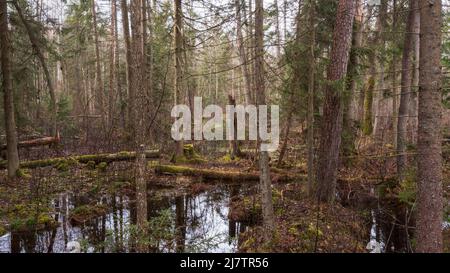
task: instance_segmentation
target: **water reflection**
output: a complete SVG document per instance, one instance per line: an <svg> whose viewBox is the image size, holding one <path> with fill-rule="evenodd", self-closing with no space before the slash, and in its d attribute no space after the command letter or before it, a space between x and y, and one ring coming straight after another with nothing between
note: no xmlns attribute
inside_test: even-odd
<svg viewBox="0 0 450 273"><path fill-rule="evenodd" d="M50 204L55 210L54 218L60 225L52 230L21 233L10 233L0 238L0 252L23 253L59 253L64 252L68 242L75 241L80 243L83 252L135 252L137 243L133 232L137 223L137 216L135 194L127 195L119 194L105 195L92 199L92 196L78 195L71 193L59 194ZM239 187L226 186L217 186L210 190L195 195L183 194L162 194L159 190L149 189L147 201L147 214L150 225L163 225L158 232L158 228L149 228L148 232L153 239L145 251L152 252L235 252L237 248L239 233L245 231L246 226L237 222L228 220L229 204L232 197L241 193ZM70 211L77 207L94 203L103 204L110 210L106 214L89 220L82 224L70 223Z"/></svg>

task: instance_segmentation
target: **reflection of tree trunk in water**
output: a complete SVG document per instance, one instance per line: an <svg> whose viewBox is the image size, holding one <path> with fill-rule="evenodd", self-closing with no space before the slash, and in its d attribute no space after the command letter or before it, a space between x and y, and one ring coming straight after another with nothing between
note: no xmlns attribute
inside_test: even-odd
<svg viewBox="0 0 450 273"><path fill-rule="evenodd" d="M123 208L124 210L123 203L123 198L121 195L119 198L119 246L122 251L123 249L123 240L124 242L123 233L124 235L123 230L124 223L123 218Z"/></svg>
<svg viewBox="0 0 450 273"><path fill-rule="evenodd" d="M53 253L53 248L56 236L57 231L57 227L56 227L54 228L53 228L51 233L49 245L47 251L47 253ZM59 219L59 215L57 213L54 218L55 222L58 223ZM59 200L56 200L55 203L55 207L59 207Z"/></svg>
<svg viewBox="0 0 450 273"><path fill-rule="evenodd" d="M140 238L147 238L147 228L146 230L147 222L147 187L145 177L146 167L146 163L145 148L142 144L139 149L139 154L136 158L136 170L135 174L136 180L136 197L137 219L137 225ZM138 244L138 252L146 252L146 246L145 242Z"/></svg>
<svg viewBox="0 0 450 273"><path fill-rule="evenodd" d="M130 226L135 226L137 222L137 214L136 205L135 203L129 206L131 207L129 208L130 212L129 211ZM128 245L130 254L136 252L136 241L134 240L129 240ZM135 238L133 239L136 239L136 235Z"/></svg>
<svg viewBox="0 0 450 273"><path fill-rule="evenodd" d="M234 198L238 196L240 187L240 185L231 185L229 191L229 205L228 207L230 208ZM233 238L237 237L236 236L237 226L237 222L233 220L230 219L229 222L229 243L231 243ZM230 212L230 210L227 211Z"/></svg>
<svg viewBox="0 0 450 273"><path fill-rule="evenodd" d="M66 194L65 193L62 197L62 204L60 214L61 212L62 218L62 225L64 242L64 246L66 246L68 242L67 229L68 214L67 207L67 203L68 195Z"/></svg>
<svg viewBox="0 0 450 273"><path fill-rule="evenodd" d="M13 232L12 232L10 236L10 241L11 241L10 245L11 249L11 253L20 253L21 251L20 242L20 238L18 234Z"/></svg>
<svg viewBox="0 0 450 273"><path fill-rule="evenodd" d="M116 196L114 192L112 196L112 200L111 207L112 205L113 223L113 228L114 240L114 244L115 252L121 252L121 250L119 247L119 241L118 222L118 217L117 210L118 210L116 202Z"/></svg>
<svg viewBox="0 0 450 273"><path fill-rule="evenodd" d="M180 196L182 197L176 197L175 201L176 203L176 236L175 234L176 240L176 251L177 253L181 253L185 252L185 239L186 235L185 214L185 209L184 196Z"/></svg>

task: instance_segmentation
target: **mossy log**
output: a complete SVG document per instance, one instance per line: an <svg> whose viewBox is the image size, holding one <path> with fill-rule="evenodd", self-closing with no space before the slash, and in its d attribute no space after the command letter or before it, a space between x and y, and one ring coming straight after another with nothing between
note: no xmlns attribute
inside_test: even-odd
<svg viewBox="0 0 450 273"><path fill-rule="evenodd" d="M132 160L136 158L135 152L120 152L115 154L104 154L84 155L68 157L54 158L46 159L31 161L24 161L20 163L20 168L35 168L51 166L55 166L62 163L71 162L85 163L92 162L99 163L104 162L108 163L118 161L127 161ZM153 151L146 151L146 157L150 159L153 158L159 158L160 154L159 151L151 150ZM5 169L7 164L7 161L0 161L0 168Z"/></svg>
<svg viewBox="0 0 450 273"><path fill-rule="evenodd" d="M205 179L212 180L219 180L233 182L255 182L259 181L260 177L258 172L246 172L228 171L216 170L201 168L195 168L186 166L172 165L155 165L154 167L156 174L179 174L187 176L201 177ZM274 172L272 176L272 180L277 181L282 181L284 182L298 180L302 180L306 179L306 176L301 174L299 175L295 175L287 173Z"/></svg>
<svg viewBox="0 0 450 273"><path fill-rule="evenodd" d="M18 148L24 148L41 146L57 144L60 142L60 138L59 135L56 137L45 137L31 140L21 141L17 144ZM0 144L0 150L5 150L7 149L7 145L6 144L2 144L1 146Z"/></svg>

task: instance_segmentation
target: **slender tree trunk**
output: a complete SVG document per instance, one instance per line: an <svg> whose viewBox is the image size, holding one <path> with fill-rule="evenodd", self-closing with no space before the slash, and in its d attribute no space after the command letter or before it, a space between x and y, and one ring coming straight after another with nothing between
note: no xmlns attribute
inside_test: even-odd
<svg viewBox="0 0 450 273"><path fill-rule="evenodd" d="M14 178L19 168L19 160L17 142L18 144L15 120L14 110L13 93L11 73L10 50L9 30L8 26L7 1L0 1L0 36L1 58L2 83L3 91L4 113L7 148L7 156L8 164L7 162L8 175L10 178Z"/></svg>
<svg viewBox="0 0 450 273"><path fill-rule="evenodd" d="M276 56L278 60L281 58L281 35L280 28L279 15L279 11L278 0L274 0L275 16L275 25L276 43Z"/></svg>
<svg viewBox="0 0 450 273"><path fill-rule="evenodd" d="M95 87L96 93L97 103L101 117L102 123L102 128L106 128L105 123L105 118L104 97L104 93L102 77L101 64L99 44L99 39L97 22L96 5L95 0L90 0L92 1L91 6L92 17L93 23L94 38L95 50L96 62Z"/></svg>
<svg viewBox="0 0 450 273"><path fill-rule="evenodd" d="M402 181L406 165L406 156L405 154L406 150L408 117L410 112L409 108L412 107L411 102L411 92L412 76L413 72L412 67L412 56L414 48L414 31L418 22L414 19L418 19L415 15L418 5L418 0L409 0L409 12L407 24L407 28L404 41L402 63L402 69L401 90L399 111L398 118L397 141L397 173Z"/></svg>
<svg viewBox="0 0 450 273"><path fill-rule="evenodd" d="M375 45L382 47L378 55L376 67L377 67L379 71L375 71L374 77L376 77L377 81L376 90L385 90L385 75L384 71L385 65L384 59L385 49L385 36L384 32L387 27L386 16L387 18L387 10L388 0L381 0L381 4L379 7L379 13L377 19L376 26ZM380 136L382 131L385 126L385 120L382 116L386 111L384 96L383 92L376 92L376 97L374 102L375 106L375 116L373 130L376 137Z"/></svg>
<svg viewBox="0 0 450 273"><path fill-rule="evenodd" d="M51 134L56 137L57 133L57 110L56 94L54 85L52 80L50 74L45 58L42 52L34 31L24 16L22 9L17 1L12 1L18 13L20 19L23 24L24 25L33 48L40 62L43 69L50 95L51 101L52 120L51 121L52 127Z"/></svg>
<svg viewBox="0 0 450 273"><path fill-rule="evenodd" d="M245 98L245 104L251 104L252 102L251 81L249 69L248 65L248 61L247 54L245 49L245 45L242 32L242 26L241 13L242 5L246 5L240 0L235 0L236 12L236 18L237 26L236 26L239 54L241 65L242 74L243 74L246 87Z"/></svg>
<svg viewBox="0 0 450 273"><path fill-rule="evenodd" d="M272 238L275 227L275 218L273 209L271 184L269 162L269 153L260 149L259 168L260 166L260 181L261 199L263 218L263 223L267 240L271 240ZM263 0L256 0L255 3L256 10L255 17L255 36L256 48L255 52L256 54L255 59L256 63L255 68L255 72L258 105L266 105L265 92L265 84L264 61L264 30L263 25L264 15Z"/></svg>
<svg viewBox="0 0 450 273"><path fill-rule="evenodd" d="M127 126L130 131L134 132L135 125L134 108L134 103L135 91L133 88L132 80L134 76L133 77L132 58L132 53L130 33L129 16L127 2L126 0L120 0L121 2L122 19L124 39L125 41L126 58L127 74L127 90L128 94L127 103L127 115L128 113Z"/></svg>
<svg viewBox="0 0 450 273"><path fill-rule="evenodd" d="M116 70L117 66L116 45L117 39L116 41L117 19L117 11L116 0L110 0L111 4L111 14L110 37L110 67L108 100L108 117L107 119L109 132L113 127L114 114L115 102L115 97L118 91L117 86L117 82L121 80L117 78L117 72Z"/></svg>
<svg viewBox="0 0 450 273"><path fill-rule="evenodd" d="M419 64L420 56L420 9L416 9L414 15L416 24L413 33L414 33L413 37L414 41L414 72L413 76L412 87L414 91L411 94L411 99L410 103L411 105L410 109L409 128L409 142L416 144L417 142L418 120L417 116L418 112L418 92L417 92L419 84L419 68L420 62Z"/></svg>
<svg viewBox="0 0 450 273"><path fill-rule="evenodd" d="M355 6L355 0L340 0L339 2L333 39L330 62L327 73L327 78L328 82L326 88L321 133L321 139L319 151L317 184L318 182L317 193L319 200L326 202L332 202L335 197L337 169L338 171L343 117L342 92L345 85L344 78L347 72L347 68L351 46Z"/></svg>
<svg viewBox="0 0 450 273"><path fill-rule="evenodd" d="M398 90L397 83L397 55L396 50L393 49L392 68L392 117L393 139L393 144L396 150L397 148L397 141L398 131L397 133L398 125L398 97L397 88ZM393 14L392 33L393 31L392 38L392 42L394 49L398 48L397 47L397 41L396 37L397 25L397 0L393 0Z"/></svg>
<svg viewBox="0 0 450 273"><path fill-rule="evenodd" d="M145 177L146 171L145 140L145 112L146 102L146 63L146 17L145 0L132 0L130 7L131 11L132 41L132 67L133 71L132 88L135 92L134 105L133 112L136 119L134 129L134 143L136 151L135 173L137 202L136 206L137 214L137 223L140 233L145 236L147 233L146 225L147 221L147 185ZM138 242L137 249L140 252L146 252L146 245Z"/></svg>
<svg viewBox="0 0 450 273"><path fill-rule="evenodd" d="M175 73L174 80L175 78L174 87L174 105L182 104L184 100L183 97L183 84L182 86L183 78L182 62L183 55L182 50L183 46L182 21L182 5L181 0L174 0L175 14L174 36L175 56ZM183 157L183 148L184 146L183 141L177 141L175 149L175 157Z"/></svg>
<svg viewBox="0 0 450 273"><path fill-rule="evenodd" d="M315 79L315 42L316 38L315 29L315 0L310 0L310 4L309 25L311 34L310 43L309 77L308 90L308 102L307 125L307 136L308 158L308 192L309 196L313 196L314 174L314 101Z"/></svg>
<svg viewBox="0 0 450 273"><path fill-rule="evenodd" d="M442 84L441 74L442 4L440 0L431 1L425 0L419 0L420 13L421 36L420 57L419 119L418 134L418 177L417 212L416 228L417 236L417 252L443 252L442 224L443 215L442 168L441 118L442 114L441 92Z"/></svg>

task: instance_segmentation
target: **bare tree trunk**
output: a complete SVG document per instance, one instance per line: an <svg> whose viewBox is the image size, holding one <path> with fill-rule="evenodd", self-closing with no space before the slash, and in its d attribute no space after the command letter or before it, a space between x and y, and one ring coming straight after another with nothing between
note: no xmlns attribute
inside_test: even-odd
<svg viewBox="0 0 450 273"><path fill-rule="evenodd" d="M279 10L278 1L276 0L274 0L275 14L275 25L276 43L276 56L278 60L281 58L281 35L280 31L279 14Z"/></svg>
<svg viewBox="0 0 450 273"><path fill-rule="evenodd" d="M392 68L392 117L393 139L393 144L396 150L397 148L397 141L398 131L397 133L398 125L398 99L397 88L398 90L397 83L397 56L395 51L393 49ZM394 49L398 47L397 46L396 35L394 34L397 30L397 0L393 0L393 18L392 29L393 33L392 38L392 44Z"/></svg>
<svg viewBox="0 0 450 273"><path fill-rule="evenodd" d="M134 132L135 125L134 108L134 103L135 91L132 83L134 76L133 77L132 58L132 53L130 33L129 18L128 8L126 0L121 0L121 9L122 17L123 31L125 43L126 54L127 76L127 90L128 94L127 105L127 111L128 117L127 122L127 126L130 130L130 131Z"/></svg>
<svg viewBox="0 0 450 273"><path fill-rule="evenodd" d="M8 175L10 178L14 178L19 168L19 160L17 144L17 136L14 111L13 92L11 73L10 52L10 46L8 22L7 5L7 1L0 1L0 36L1 58L1 64L2 78L4 110L5 125L7 148L7 156L8 164L7 162Z"/></svg>
<svg viewBox="0 0 450 273"><path fill-rule="evenodd" d="M308 192L309 196L313 196L314 174L314 101L315 79L315 42L316 38L315 29L315 0L310 0L310 4L309 25L311 34L310 43L309 77L308 90L308 102L307 125L307 136L308 158Z"/></svg>
<svg viewBox="0 0 450 273"><path fill-rule="evenodd" d="M135 92L135 101L133 110L136 120L134 130L134 143L137 155L135 165L135 176L136 184L137 204L136 208L137 212L137 224L141 234L146 235L147 233L146 225L147 221L147 185L145 177L146 171L145 143L145 112L146 102L146 63L146 11L146 0L131 0L131 23L133 36L132 37L132 67L133 71L132 88ZM146 252L146 244L139 243L136 248L140 252Z"/></svg>
<svg viewBox="0 0 450 273"><path fill-rule="evenodd" d="M417 234L417 252L443 252L442 224L443 215L442 168L441 118L442 114L441 92L442 84L441 74L442 4L440 0L431 1L425 0L419 0L420 13L421 37L420 57L419 119L418 134L418 179L417 212L416 230Z"/></svg>
<svg viewBox="0 0 450 273"><path fill-rule="evenodd" d="M343 80L347 72L353 28L355 5L355 0L340 0L339 2L333 39L330 62L327 73L327 77L328 83L325 90L325 97L322 124L318 163L317 190L318 199L324 202L334 202L336 186L336 179L339 162L339 156L343 118L342 93L344 86Z"/></svg>
<svg viewBox="0 0 450 273"><path fill-rule="evenodd" d="M252 94L251 90L252 90L250 74L248 64L248 60L243 37L242 32L242 28L241 11L242 5L246 5L240 0L235 0L236 12L236 19L237 25L236 27L238 44L240 61L241 61L241 68L245 83L246 84L245 101L246 104L252 104Z"/></svg>
<svg viewBox="0 0 450 273"><path fill-rule="evenodd" d="M415 144L417 143L418 117L417 119L418 107L418 92L417 92L419 85L419 68L420 62L419 64L420 56L420 9L416 9L414 14L416 23L413 31L414 35L413 34L414 44L414 72L413 76L412 87L414 91L411 94L411 99L410 103L411 105L410 109L409 128L409 141Z"/></svg>
<svg viewBox="0 0 450 273"><path fill-rule="evenodd" d="M95 87L96 93L97 103L101 117L102 123L102 128L105 128L105 118L104 97L104 93L101 68L101 63L99 45L99 40L97 26L97 20L96 7L95 0L90 0L92 1L91 6L92 17L93 23L94 38L95 50L96 62Z"/></svg>
<svg viewBox="0 0 450 273"><path fill-rule="evenodd" d="M260 149L259 168L260 166L260 180L261 200L263 216L263 223L267 240L271 240L272 238L275 227L275 218L273 209L271 184L269 162L269 153ZM256 52L255 61L256 61L255 70L257 96L258 104L261 105L265 105L265 89L264 56L264 38L263 17L264 15L263 0L256 0L255 3L256 10L255 17L255 37L256 47L255 54Z"/></svg>
<svg viewBox="0 0 450 273"><path fill-rule="evenodd" d="M182 60L183 56L182 51L183 46L182 21L182 5L181 0L174 0L175 12L174 38L175 54L175 73L174 80L175 78L174 87L174 105L182 104L184 100L183 97L182 83L183 81ZM175 157L183 157L183 148L184 146L183 141L177 141L175 149Z"/></svg>
<svg viewBox="0 0 450 273"><path fill-rule="evenodd" d="M384 32L386 28L387 23L386 21L388 0L381 0L381 4L379 7L379 13L377 18L376 27L375 44L381 46L381 52L378 54L380 55L377 59L377 68L380 71L375 71L377 74L373 76L378 78L376 90L385 90L385 75L384 70L385 66L383 54L385 53L385 36ZM376 97L374 102L375 106L375 116L373 128L374 135L379 137L386 123L382 115L385 110L385 102L383 96L383 92L377 92Z"/></svg>
<svg viewBox="0 0 450 273"><path fill-rule="evenodd" d="M117 11L116 0L110 0L111 4L111 14L110 37L110 73L108 99L108 117L107 119L109 132L113 127L114 114L115 102L115 97L118 91L117 84L120 80L117 76L117 70L116 72L117 64L116 46L117 41L116 37L117 25Z"/></svg>
<svg viewBox="0 0 450 273"><path fill-rule="evenodd" d="M51 101L52 120L51 122L52 126L52 130L51 135L56 136L57 134L57 111L56 94L53 82L51 78L50 73L43 54L39 46L38 40L35 35L35 33L26 19L22 10L20 6L17 1L12 1L17 11L21 21L24 25L33 48L40 62L43 69L50 95Z"/></svg>
<svg viewBox="0 0 450 273"><path fill-rule="evenodd" d="M406 165L406 156L405 154L406 150L408 117L410 112L409 108L412 107L410 96L412 90L411 86L412 82L412 57L414 42L414 34L413 33L418 23L415 19L417 18L415 14L418 7L418 0L409 0L409 12L407 24L407 30L405 34L402 62L402 68L401 91L398 119L397 138L397 173L402 181Z"/></svg>

